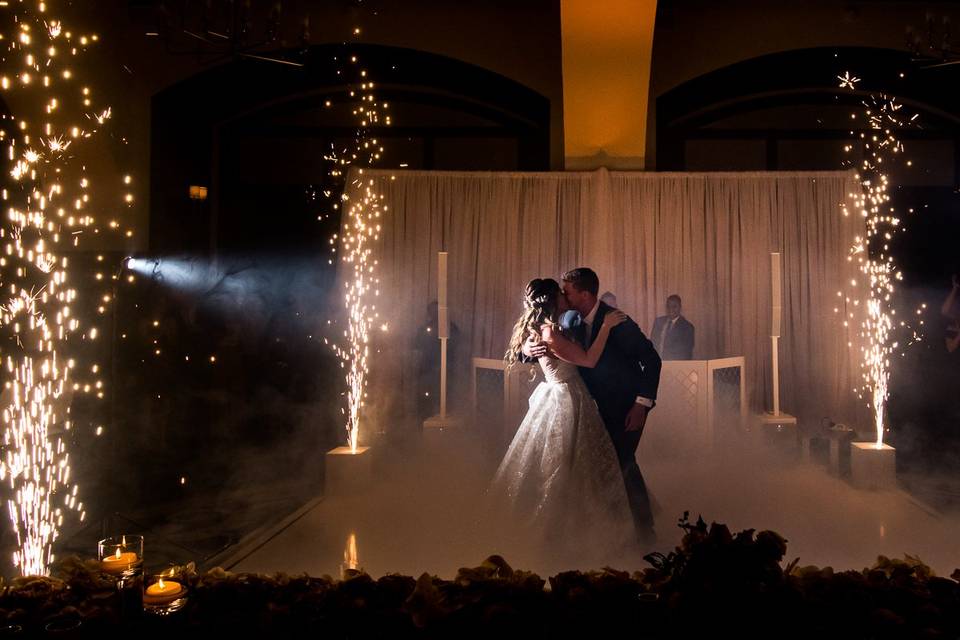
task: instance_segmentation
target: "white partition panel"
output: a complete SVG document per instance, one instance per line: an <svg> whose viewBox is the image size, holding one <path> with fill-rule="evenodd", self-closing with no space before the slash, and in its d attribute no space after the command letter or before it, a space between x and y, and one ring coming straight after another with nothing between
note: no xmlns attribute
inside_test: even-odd
<svg viewBox="0 0 960 640"><path fill-rule="evenodd" d="M671 458L708 451L716 444L743 428L747 413L745 364L743 356L711 360L663 361L656 409L651 412L641 445L644 455ZM502 360L474 358L472 372L472 400L474 423L479 430L486 431L491 439L505 445L509 442L526 412L529 397L536 385L543 381L542 373L537 365L516 364L508 369Z"/></svg>

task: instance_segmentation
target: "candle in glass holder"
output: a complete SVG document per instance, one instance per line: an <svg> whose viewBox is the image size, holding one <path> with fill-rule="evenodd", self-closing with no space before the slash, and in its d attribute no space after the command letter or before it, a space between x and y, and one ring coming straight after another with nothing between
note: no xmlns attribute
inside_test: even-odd
<svg viewBox="0 0 960 640"><path fill-rule="evenodd" d="M125 535L101 540L98 545L98 557L102 571L124 581L133 578L142 576L143 556L143 537L139 535Z"/></svg>
<svg viewBox="0 0 960 640"><path fill-rule="evenodd" d="M184 594L184 587L178 582L174 580L159 578L157 582L151 584L146 588L144 596L144 604L157 605L164 605L169 604Z"/></svg>
<svg viewBox="0 0 960 640"><path fill-rule="evenodd" d="M101 561L101 566L104 571L113 574L119 574L130 570L138 562L138 557L136 553L131 551L124 552L118 547L113 555L107 555Z"/></svg>
<svg viewBox="0 0 960 640"><path fill-rule="evenodd" d="M143 610L154 615L164 616L169 615L181 609L186 605L188 589L186 585L172 578L173 572L162 575L156 575L148 578L148 583L143 592Z"/></svg>

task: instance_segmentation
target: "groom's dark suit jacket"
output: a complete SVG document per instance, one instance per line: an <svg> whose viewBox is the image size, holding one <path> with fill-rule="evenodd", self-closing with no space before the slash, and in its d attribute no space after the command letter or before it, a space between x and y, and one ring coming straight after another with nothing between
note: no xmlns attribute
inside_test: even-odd
<svg viewBox="0 0 960 640"><path fill-rule="evenodd" d="M597 404L602 418L611 436L623 432L627 414L633 406L638 395L656 401L661 369L661 359L650 341L631 318L612 329L602 355L594 368L580 368L580 373ZM601 301L592 324L592 334L589 341L583 342L587 326L583 323L571 328L571 332L587 346L593 342L599 332L604 316L613 309Z"/></svg>

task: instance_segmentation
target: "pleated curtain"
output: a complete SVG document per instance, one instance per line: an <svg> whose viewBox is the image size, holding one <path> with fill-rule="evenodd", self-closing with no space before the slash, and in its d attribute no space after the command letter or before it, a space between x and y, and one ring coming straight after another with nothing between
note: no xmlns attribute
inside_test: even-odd
<svg viewBox="0 0 960 640"><path fill-rule="evenodd" d="M471 357L501 358L521 305L524 284L533 277L555 277L577 266L590 266L600 275L600 290L614 292L619 305L648 335L669 294L681 295L684 315L696 326L696 360L742 355L746 358L748 397L753 412L771 408L771 251L783 253L783 320L780 347L782 409L811 421L827 415L836 420L856 421L860 404L852 393L860 377L855 326L843 326L847 311L837 291L846 291L856 274L848 256L852 239L863 231L863 222L853 209L843 212L858 186L851 172L666 173L626 172L487 173L367 170L351 174L347 196L355 200L368 185L383 196L387 211L374 249L381 281L377 309L390 330L374 334L371 362L371 396L376 395L379 420L390 420L409 409L415 372L409 360L417 327L426 322L426 303L437 298L437 251L449 251L449 315L460 331L459 344L451 344L460 367L450 374L458 380L468 380Z"/></svg>

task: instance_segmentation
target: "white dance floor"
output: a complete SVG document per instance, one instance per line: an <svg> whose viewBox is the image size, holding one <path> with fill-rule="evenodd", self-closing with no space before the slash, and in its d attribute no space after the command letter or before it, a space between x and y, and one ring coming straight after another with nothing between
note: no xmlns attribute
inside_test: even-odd
<svg viewBox="0 0 960 640"><path fill-rule="evenodd" d="M461 566L475 566L492 553L502 553L514 567L533 570L544 576L569 568L599 568L600 562L631 571L646 567L641 553L611 558L594 554L591 560L554 558L552 562L534 561L520 553L493 547L489 532L510 527L510 522L477 522L478 493L493 471L491 459L467 438L442 452L378 451L376 486L360 496L324 496L287 521L250 539L223 565L235 571L306 573L313 575L338 575L350 535L355 533L360 566L375 577L389 572L416 575L426 572L451 578ZM676 524L682 512L727 524L733 532L746 528L773 529L788 539L787 561L799 556L800 563L859 570L874 563L878 554L901 558L905 553L920 557L940 575L948 575L960 565L960 552L956 544L960 523L956 518L941 516L901 491L864 492L814 466L779 461L766 451L718 451L708 460L645 461L641 447L641 468L660 508L657 518L658 551L671 551L683 534Z"/></svg>

